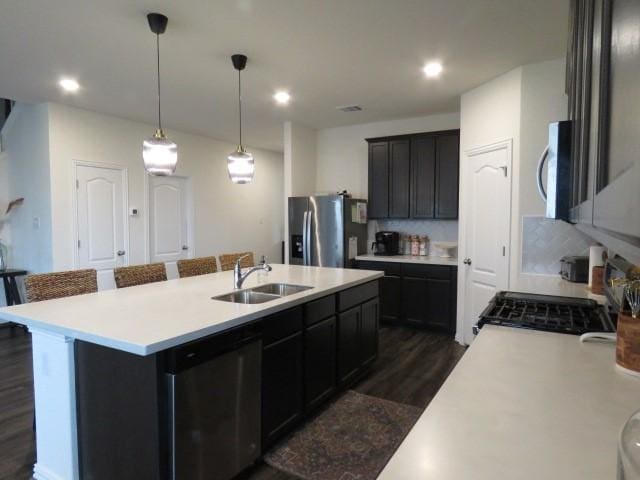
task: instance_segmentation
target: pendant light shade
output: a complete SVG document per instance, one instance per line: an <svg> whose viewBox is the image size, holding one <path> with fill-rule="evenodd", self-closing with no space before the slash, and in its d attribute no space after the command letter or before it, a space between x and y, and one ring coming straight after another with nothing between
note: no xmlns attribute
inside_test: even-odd
<svg viewBox="0 0 640 480"><path fill-rule="evenodd" d="M149 13L147 17L150 29L156 36L157 79L158 121L158 127L154 135L143 142L143 158L145 170L152 175L163 176L172 175L175 171L178 159L177 150L177 145L168 139L162 130L161 115L160 70L159 35L165 32L168 21L167 17L158 13Z"/></svg>
<svg viewBox="0 0 640 480"><path fill-rule="evenodd" d="M239 143L237 149L228 156L227 166L230 179L237 184L243 184L250 183L253 179L255 168L255 162L252 154L246 151L242 144L242 116L241 93L241 71L245 68L247 61L246 55L236 54L231 57L234 68L238 71L238 100L239 122Z"/></svg>

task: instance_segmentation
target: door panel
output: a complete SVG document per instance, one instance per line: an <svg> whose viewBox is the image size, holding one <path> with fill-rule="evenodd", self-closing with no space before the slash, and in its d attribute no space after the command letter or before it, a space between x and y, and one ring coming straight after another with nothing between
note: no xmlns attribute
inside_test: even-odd
<svg viewBox="0 0 640 480"><path fill-rule="evenodd" d="M363 304L361 308L361 362L363 366L367 366L377 358L378 348L379 317L380 315L380 303L378 297Z"/></svg>
<svg viewBox="0 0 640 480"><path fill-rule="evenodd" d="M188 258L190 252L188 235L189 227L189 220L187 198L187 180L179 177L165 177L149 176L149 183L149 226L150 258L151 262L172 262L184 258Z"/></svg>
<svg viewBox="0 0 640 480"><path fill-rule="evenodd" d="M308 412L321 403L335 390L336 384L336 317L333 316L306 329L304 342L305 370L305 408Z"/></svg>
<svg viewBox="0 0 640 480"><path fill-rule="evenodd" d="M412 187L411 218L434 218L435 196L435 137L414 138L411 143L411 165Z"/></svg>
<svg viewBox="0 0 640 480"><path fill-rule="evenodd" d="M436 141L436 167L435 172L436 180L435 182L436 186L435 217L441 219L454 219L458 218L458 203L459 161L459 134L454 135L438 137Z"/></svg>
<svg viewBox="0 0 640 480"><path fill-rule="evenodd" d="M389 142L389 160L390 164L389 171L389 218L409 218L410 166L410 144L409 140L398 140Z"/></svg>
<svg viewBox="0 0 640 480"><path fill-rule="evenodd" d="M466 181L468 196L465 200L464 240L464 250L462 258L469 258L471 265L463 265L465 280L463 310L464 329L463 334L465 343L470 343L473 339L472 329L480 314L495 291L508 288L510 204L511 179L510 175L511 157L511 142L505 142L466 153Z"/></svg>
<svg viewBox="0 0 640 480"><path fill-rule="evenodd" d="M311 265L316 266L340 268L344 266L344 247L343 197L337 196L325 196L309 197L309 209L311 217L311 232L310 239Z"/></svg>
<svg viewBox="0 0 640 480"><path fill-rule="evenodd" d="M78 238L76 244L78 264L78 268L94 268L98 270L112 269L126 264L125 233L125 186L123 170L118 169L79 165L76 168L77 189L76 196L76 203Z"/></svg>
<svg viewBox="0 0 640 480"><path fill-rule="evenodd" d="M359 370L361 362L360 335L360 323L361 307L359 305L340 314L338 318L338 379L341 384L347 383Z"/></svg>
<svg viewBox="0 0 640 480"><path fill-rule="evenodd" d="M369 208L368 212L369 218L388 218L389 214L389 146L388 142L377 142L369 144L369 191L368 195L369 203Z"/></svg>
<svg viewBox="0 0 640 480"><path fill-rule="evenodd" d="M296 265L303 265L303 261L304 257L303 250L304 222L306 218L306 213L309 209L309 197L289 197L288 202L289 250L288 255L289 263Z"/></svg>

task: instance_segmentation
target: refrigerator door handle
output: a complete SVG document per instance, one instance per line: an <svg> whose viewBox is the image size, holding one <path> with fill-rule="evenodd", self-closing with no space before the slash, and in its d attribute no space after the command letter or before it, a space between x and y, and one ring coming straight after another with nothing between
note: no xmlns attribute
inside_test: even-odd
<svg viewBox="0 0 640 480"><path fill-rule="evenodd" d="M305 211L303 215L302 246L303 261L303 265L307 266L307 245L308 241L307 236L307 223L308 211Z"/></svg>
<svg viewBox="0 0 640 480"><path fill-rule="evenodd" d="M306 265L312 265L311 252L311 226L313 210L312 212L311 210L307 212L306 227L306 250L307 248L306 255L307 261Z"/></svg>

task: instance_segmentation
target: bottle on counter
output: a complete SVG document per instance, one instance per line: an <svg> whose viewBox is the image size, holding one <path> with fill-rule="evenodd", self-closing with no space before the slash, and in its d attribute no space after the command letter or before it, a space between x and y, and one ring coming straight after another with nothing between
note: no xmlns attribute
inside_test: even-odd
<svg viewBox="0 0 640 480"><path fill-rule="evenodd" d="M417 235L410 237L412 238L411 243L411 255L416 256L420 255L420 242L419 237Z"/></svg>
<svg viewBox="0 0 640 480"><path fill-rule="evenodd" d="M409 235L405 235L404 240L402 253L405 255L411 255L412 245L412 237Z"/></svg>
<svg viewBox="0 0 640 480"><path fill-rule="evenodd" d="M428 254L429 238L428 236L421 236L419 242L419 255L422 256L427 256Z"/></svg>

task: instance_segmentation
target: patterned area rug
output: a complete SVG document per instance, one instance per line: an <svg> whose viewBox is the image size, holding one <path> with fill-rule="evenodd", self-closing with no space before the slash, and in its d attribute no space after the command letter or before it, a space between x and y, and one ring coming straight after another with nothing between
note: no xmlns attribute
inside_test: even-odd
<svg viewBox="0 0 640 480"><path fill-rule="evenodd" d="M422 409L361 394L354 391L348 391L317 417L287 438L268 453L264 460L273 467L306 480L374 480L378 475L421 414Z"/></svg>

